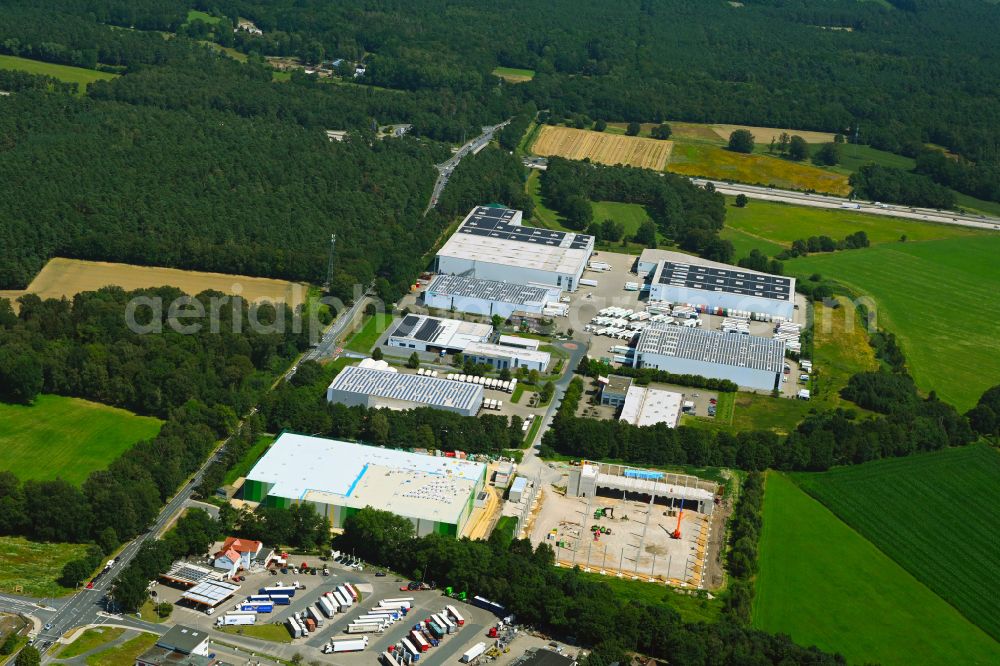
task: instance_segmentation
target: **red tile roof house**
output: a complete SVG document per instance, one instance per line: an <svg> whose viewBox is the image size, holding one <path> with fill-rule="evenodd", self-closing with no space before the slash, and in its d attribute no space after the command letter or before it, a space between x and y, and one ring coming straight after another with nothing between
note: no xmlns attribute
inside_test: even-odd
<svg viewBox="0 0 1000 666"><path fill-rule="evenodd" d="M235 575L239 569L249 569L251 564L263 548L262 543L258 541L228 537L219 550L214 556L213 567L227 571L230 576Z"/></svg>

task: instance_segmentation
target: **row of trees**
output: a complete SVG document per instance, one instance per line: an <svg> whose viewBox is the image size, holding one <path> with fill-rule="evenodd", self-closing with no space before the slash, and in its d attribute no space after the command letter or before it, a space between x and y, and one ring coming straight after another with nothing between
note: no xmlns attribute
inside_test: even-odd
<svg viewBox="0 0 1000 666"><path fill-rule="evenodd" d="M854 196L871 200L882 201L914 206L942 209L952 209L955 204L955 193L946 187L938 184L929 177L900 169L871 164L862 167L848 178L853 190Z"/></svg>
<svg viewBox="0 0 1000 666"><path fill-rule="evenodd" d="M776 260L785 260L805 256L812 253L866 248L870 246L870 242L865 231L857 231L838 241L824 235L810 237L806 239L797 239L793 241L790 249L783 251L776 256Z"/></svg>
<svg viewBox="0 0 1000 666"><path fill-rule="evenodd" d="M736 621L745 624L749 624L753 595L753 579L758 569L758 540L762 525L762 512L764 493L764 475L760 472L750 472L740 486L740 494L730 521L728 539L729 550L726 554L726 568L731 578L724 608L727 614Z"/></svg>

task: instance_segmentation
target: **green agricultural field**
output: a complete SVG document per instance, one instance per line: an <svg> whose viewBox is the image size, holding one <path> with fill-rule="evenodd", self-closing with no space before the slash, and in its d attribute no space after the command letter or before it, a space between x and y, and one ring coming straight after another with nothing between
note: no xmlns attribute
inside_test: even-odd
<svg viewBox="0 0 1000 666"><path fill-rule="evenodd" d="M747 155L730 151L720 146L703 143L677 141L674 145L667 167L668 171L684 175L773 186L785 189L797 189L844 195L850 191L846 176L803 163L799 163L776 157L756 154Z"/></svg>
<svg viewBox="0 0 1000 666"><path fill-rule="evenodd" d="M350 338L343 348L353 351L366 354L371 352L379 338L389 326L392 322L392 315L384 313L366 317L365 321L361 328Z"/></svg>
<svg viewBox="0 0 1000 666"><path fill-rule="evenodd" d="M10 470L20 478L48 480L60 477L74 484L81 484L92 471L102 469L137 442L155 437L161 427L161 421L151 417L138 416L127 411L80 399L41 394L31 406L0 403L0 421L5 425L0 431L0 449L4 452L0 460L0 470Z"/></svg>
<svg viewBox="0 0 1000 666"><path fill-rule="evenodd" d="M78 93L82 95L86 92L86 87L89 83L100 80L110 80L115 78L119 75L89 69L45 62L6 55L0 55L0 69L18 70L33 74L50 76L64 82L77 84Z"/></svg>
<svg viewBox="0 0 1000 666"><path fill-rule="evenodd" d="M728 225L719 232L720 238L730 241L734 248L734 257L738 259L748 256L752 250L756 249L768 256L775 256L787 248L783 245L767 240Z"/></svg>
<svg viewBox="0 0 1000 666"><path fill-rule="evenodd" d="M788 477L772 472L767 477L760 546L760 558L753 609L753 626L767 631L787 633L800 645L816 645L824 650L840 652L853 664L876 661L888 666L939 666L943 664L1000 664L1000 645L796 485Z"/></svg>
<svg viewBox="0 0 1000 666"><path fill-rule="evenodd" d="M271 444L275 441L275 437L271 435L259 435L253 446L249 449L244 457L231 469L226 474L223 481L223 485L232 485L239 477L245 477L253 467L256 462L261 458Z"/></svg>
<svg viewBox="0 0 1000 666"><path fill-rule="evenodd" d="M937 224L913 220L868 214L842 209L830 209L801 206L751 199L746 207L727 206L726 228L735 230L764 243L769 242L789 247L794 240L823 235L839 240L854 232L864 231L873 245L888 243L899 243L901 236L906 236L907 242L989 235L991 232L953 225ZM732 202L735 198L727 196L727 201Z"/></svg>
<svg viewBox="0 0 1000 666"><path fill-rule="evenodd" d="M56 581L60 576L64 565L71 560L85 557L87 546L82 544L44 543L31 541L18 537L2 536L0 540L0 592L13 593L19 585L23 590L20 594L39 597L55 597L64 595L73 591L60 585Z"/></svg>
<svg viewBox="0 0 1000 666"><path fill-rule="evenodd" d="M994 316L1000 306L1000 273L997 269L997 258L1000 254L999 234L917 243L893 243L871 248L805 257L785 262L785 272L802 277L815 273L844 284L854 292L869 296L876 306L879 325L897 335L902 344L910 372L923 391L935 390L939 396L963 411L972 407L985 389L997 383L1000 376L1000 356L996 352L996 342L1000 337L1000 318Z"/></svg>
<svg viewBox="0 0 1000 666"><path fill-rule="evenodd" d="M533 79L535 74L535 70L506 67L496 67L492 73L497 76L511 83L517 83L529 81Z"/></svg>
<svg viewBox="0 0 1000 666"><path fill-rule="evenodd" d="M797 474L793 478L804 489L899 564L994 638L1000 639L1000 608L994 595L985 591L1000 589L1000 563L997 559L996 537L1000 516L1000 454L988 446L978 445L903 458L883 460L858 466L836 468L825 473Z"/></svg>

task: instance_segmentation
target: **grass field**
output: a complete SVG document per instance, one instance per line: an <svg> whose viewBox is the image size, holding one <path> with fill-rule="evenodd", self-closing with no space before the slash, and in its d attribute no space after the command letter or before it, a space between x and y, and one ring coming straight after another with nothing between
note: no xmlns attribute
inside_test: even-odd
<svg viewBox="0 0 1000 666"><path fill-rule="evenodd" d="M709 599L675 592L672 588L659 584L601 575L596 573L582 573L578 575L584 579L599 582L609 588L617 597L626 602L633 600L652 605L667 605L677 611L684 622L714 622L718 620L722 604L719 599Z"/></svg>
<svg viewBox="0 0 1000 666"><path fill-rule="evenodd" d="M877 369L879 364L869 343L869 334L862 325L857 314L845 297L837 297L841 307L835 309L821 304L814 304L814 350L813 361L817 371L813 373L812 392L812 401L820 400L825 406L836 407L840 406L857 408L840 397L839 393L851 376L858 373Z"/></svg>
<svg viewBox="0 0 1000 666"><path fill-rule="evenodd" d="M0 470L10 470L23 480L32 479L48 480L60 477L71 483L81 484L92 471L102 469L137 442L154 437L159 431L161 423L157 418L139 416L127 411L80 399L41 394L31 406L0 403L0 452Z"/></svg>
<svg viewBox="0 0 1000 666"><path fill-rule="evenodd" d="M154 634L143 633L118 646L97 653L86 658L86 666L120 666L124 664L134 664L138 656L154 645L159 637Z"/></svg>
<svg viewBox="0 0 1000 666"><path fill-rule="evenodd" d="M58 597L73 591L63 587L55 581L59 577L66 562L86 556L86 544L41 543L29 541L19 537L2 536L0 540L0 592L12 594L19 585L24 590L18 594L39 597Z"/></svg>
<svg viewBox="0 0 1000 666"><path fill-rule="evenodd" d="M288 629L284 624L265 624L261 625L237 626L218 627L218 631L230 634L241 635L262 640L280 643L291 643L292 639Z"/></svg>
<svg viewBox="0 0 1000 666"><path fill-rule="evenodd" d="M227 472L223 481L223 485L232 485L239 477L245 477L275 439L273 435L259 435L256 441L239 463Z"/></svg>
<svg viewBox="0 0 1000 666"><path fill-rule="evenodd" d="M304 301L307 291L307 285L275 279L114 263L97 262L53 257L23 291L0 291L0 297L14 299L23 293L34 293L43 298L71 297L79 292L95 290L108 285L116 285L128 290L169 285L193 295L210 288L228 294L237 292L248 301L266 300L287 303L292 309Z"/></svg>
<svg viewBox="0 0 1000 666"><path fill-rule="evenodd" d="M787 248L783 245L759 237L727 225L720 231L719 236L724 240L728 240L734 246L734 257L738 259L748 256L752 250L756 249L771 257L775 256Z"/></svg>
<svg viewBox="0 0 1000 666"><path fill-rule="evenodd" d="M772 471L767 477L760 546L760 566L753 609L753 626L769 631L787 633L800 645L816 645L825 650L840 652L853 664L875 661L888 665L990 664L1000 661L1000 645L797 486L788 478Z"/></svg>
<svg viewBox="0 0 1000 666"><path fill-rule="evenodd" d="M883 460L857 466L837 468L821 474L798 474L793 477L799 485L918 579L996 639L1000 639L1000 607L995 596L987 591L1000 589L1000 563L997 559L996 535L1000 520L1000 454L984 444L903 458ZM965 510L971 501L975 509Z"/></svg>
<svg viewBox="0 0 1000 666"><path fill-rule="evenodd" d="M726 227L743 233L764 243L771 242L788 248L794 240L821 235L826 235L839 240L854 232L864 231L873 245L887 243L898 244L901 236L905 235L908 242L991 235L991 232L956 225L938 224L907 219L865 214L857 211L799 206L761 200L752 200L744 207L727 206Z"/></svg>
<svg viewBox="0 0 1000 666"><path fill-rule="evenodd" d="M114 640L123 634L125 630L119 627L99 627L86 630L71 643L67 645L58 653L57 658L64 659L75 657Z"/></svg>
<svg viewBox="0 0 1000 666"><path fill-rule="evenodd" d="M627 236L634 235L642 223L651 220L645 208L638 204L600 201L592 203L593 217L594 221L600 223L607 219L622 223Z"/></svg>
<svg viewBox="0 0 1000 666"><path fill-rule="evenodd" d="M621 164L658 170L664 169L670 157L672 142L546 125L542 127L531 149L534 154L545 156L559 156L576 160L588 158L592 161L610 165Z"/></svg>
<svg viewBox="0 0 1000 666"><path fill-rule="evenodd" d="M1000 319L994 314L1000 306L1000 276L995 258L1000 255L1000 234L915 243L900 243L823 255L818 254L785 262L785 272L801 277L816 273L845 284L853 291L871 297L877 307L879 325L897 335L903 347L910 371L919 387L925 391L936 390L939 396L963 411L973 406L983 391L996 383L1000 373L1000 357L996 352L996 342L1000 337Z"/></svg>
<svg viewBox="0 0 1000 666"><path fill-rule="evenodd" d="M506 67L496 67L492 73L497 76L511 83L519 83L529 81L533 79L535 74L535 70Z"/></svg>
<svg viewBox="0 0 1000 666"><path fill-rule="evenodd" d="M853 173L863 166L872 163L887 167L911 170L915 165L915 159L880 150L861 144L843 144L840 148L841 162L829 169L847 174ZM818 152L820 145L811 146L813 153Z"/></svg>
<svg viewBox="0 0 1000 666"><path fill-rule="evenodd" d="M199 20L210 25L214 25L220 22L220 18L198 10L192 9L188 11L187 18L187 22L189 23L196 20Z"/></svg>
<svg viewBox="0 0 1000 666"><path fill-rule="evenodd" d="M370 353L375 344L384 331L391 325L393 317L389 314L382 313L371 316L367 316L363 324L351 337L345 344L344 348L356 352L366 354Z"/></svg>
<svg viewBox="0 0 1000 666"><path fill-rule="evenodd" d="M1000 203L996 202L980 200L970 196L959 193L956 193L956 201L959 206L968 211L976 212L992 216L1000 217Z"/></svg>
<svg viewBox="0 0 1000 666"><path fill-rule="evenodd" d="M773 186L786 189L812 190L846 196L850 190L846 176L809 165L766 155L737 153L718 146L705 143L678 142L674 145L667 168L668 171L684 175Z"/></svg>
<svg viewBox="0 0 1000 666"><path fill-rule="evenodd" d="M84 94L88 83L100 80L110 80L116 78L116 74L83 68L45 62L6 55L0 55L0 69L17 70L33 74L50 76L63 82L77 84L78 94Z"/></svg>

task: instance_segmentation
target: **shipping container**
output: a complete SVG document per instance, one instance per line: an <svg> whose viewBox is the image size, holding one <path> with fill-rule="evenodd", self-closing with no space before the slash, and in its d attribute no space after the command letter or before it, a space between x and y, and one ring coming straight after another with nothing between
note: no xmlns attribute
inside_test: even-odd
<svg viewBox="0 0 1000 666"><path fill-rule="evenodd" d="M345 583L344 586L347 590L350 595L353 602L356 602L360 600L360 595L351 583Z"/></svg>
<svg viewBox="0 0 1000 666"><path fill-rule="evenodd" d="M270 596L271 601L276 605L290 605L291 600L290 596L282 594L278 594Z"/></svg>
<svg viewBox="0 0 1000 666"><path fill-rule="evenodd" d="M323 614L316 605L312 605L306 608L309 614L315 622L317 627L323 626Z"/></svg>
<svg viewBox="0 0 1000 666"><path fill-rule="evenodd" d="M506 614L505 608L501 605L479 596L474 596L471 603L476 606L495 613L496 614L501 617Z"/></svg>
<svg viewBox="0 0 1000 666"><path fill-rule="evenodd" d="M273 610L273 603L269 601L267 602L246 602L238 606L238 610L243 611L250 611L258 613L271 613Z"/></svg>
<svg viewBox="0 0 1000 666"><path fill-rule="evenodd" d="M289 617L286 622L286 623L293 638L301 638L304 634L304 630L298 622L294 617Z"/></svg>

